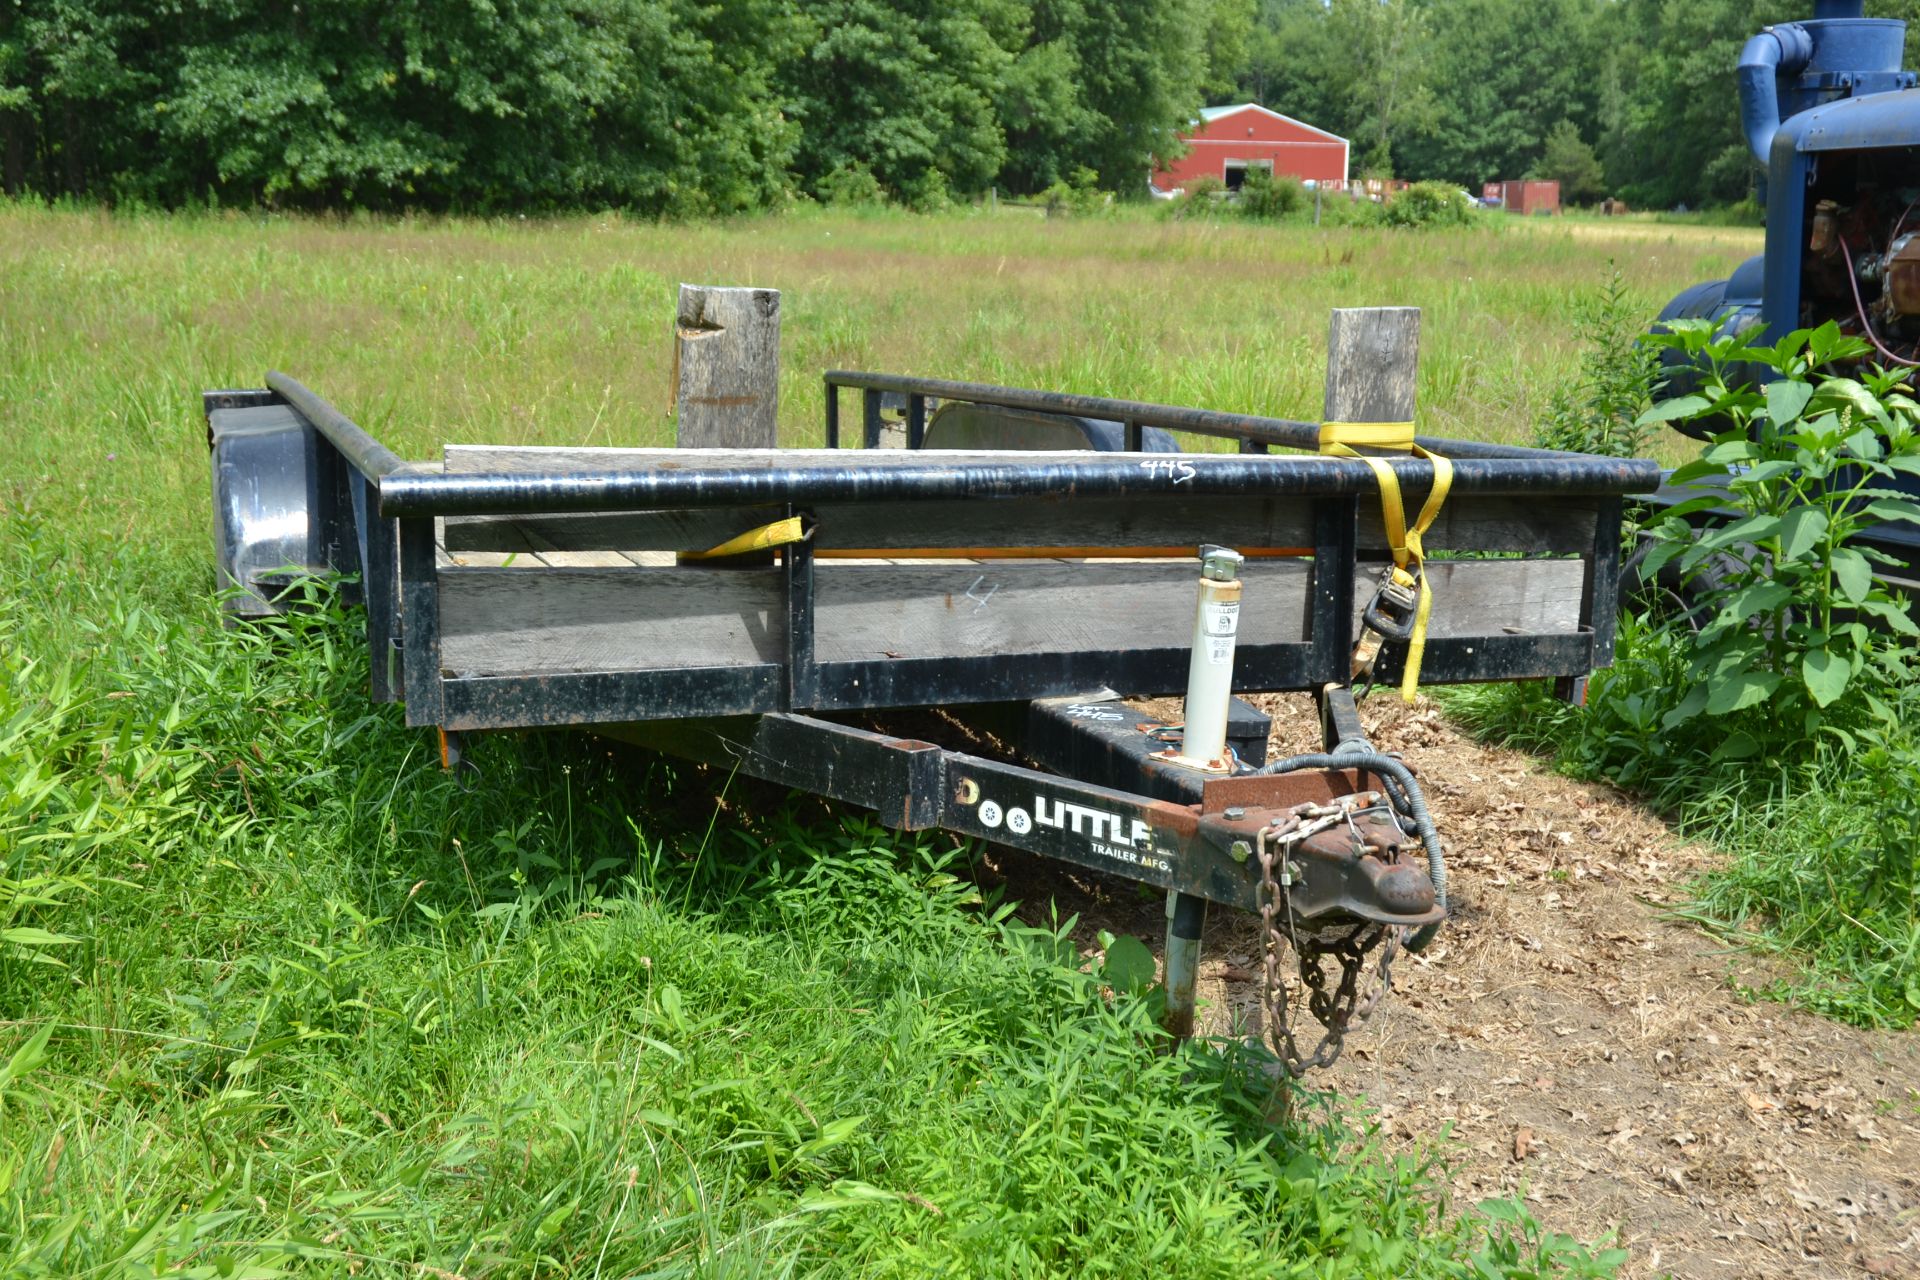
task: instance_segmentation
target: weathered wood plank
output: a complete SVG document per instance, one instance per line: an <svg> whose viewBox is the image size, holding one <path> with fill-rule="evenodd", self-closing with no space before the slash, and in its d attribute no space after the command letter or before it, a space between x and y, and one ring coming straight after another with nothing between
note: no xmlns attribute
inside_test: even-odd
<svg viewBox="0 0 1920 1280"><path fill-rule="evenodd" d="M1420 309L1408 307L1332 309L1329 328L1328 369L1324 398L1324 420L1332 422L1402 422L1414 420Z"/></svg>
<svg viewBox="0 0 1920 1280"><path fill-rule="evenodd" d="M1531 555L1582 555L1591 554L1596 516L1602 500L1589 497L1553 495L1526 498L1470 495L1450 495L1422 542L1429 554L1438 551L1515 551ZM1363 553L1387 551L1388 547L1378 496L1360 498L1357 546ZM1425 488L1407 489L1403 497L1409 522L1417 515L1426 496Z"/></svg>
<svg viewBox="0 0 1920 1280"><path fill-rule="evenodd" d="M634 568L448 569L440 572L443 667L462 676L632 670L777 662L784 659L784 595L777 569ZM815 652L821 662L1184 647L1190 638L1195 571L1183 561L1076 563L1017 561L978 564L816 564ZM1429 564L1436 600L1430 635L1443 637L1572 631L1578 622L1582 567L1578 561L1448 561ZM1244 645L1302 642L1311 566L1302 560L1249 563L1240 642Z"/></svg>
<svg viewBox="0 0 1920 1280"><path fill-rule="evenodd" d="M1564 634L1579 630L1584 587L1584 564L1578 560L1472 560L1426 561L1424 568L1434 597L1428 632L1433 639L1510 634ZM1372 596L1380 565L1368 565L1356 575L1353 620L1357 631L1361 613Z"/></svg>
<svg viewBox="0 0 1920 1280"><path fill-rule="evenodd" d="M1008 500L831 505L816 509L815 545L818 550L956 547L1160 547L1194 549L1203 541L1243 547L1308 547L1311 543L1310 509L1302 502L1283 499L1247 500L1230 503L1188 499L1153 501L1097 497L1068 500ZM758 507L597 515L453 518L448 525L448 548L501 550L540 543L557 549L696 550L711 547L784 514L779 508Z"/></svg>
<svg viewBox="0 0 1920 1280"><path fill-rule="evenodd" d="M784 608L780 577L774 569L738 571L718 569L629 567L605 569L448 569L439 574L443 669L460 676L558 672L620 671L680 667L737 665L784 661Z"/></svg>
<svg viewBox="0 0 1920 1280"><path fill-rule="evenodd" d="M680 285L675 341L674 379L677 440L682 446L771 448L776 445L781 294L775 289L729 288L684 284Z"/></svg>
<svg viewBox="0 0 1920 1280"><path fill-rule="evenodd" d="M815 656L820 662L872 660L887 657L949 657L1183 647L1192 639L1197 567L1185 562L1078 563L1004 561L969 565L959 563L868 566L816 563ZM1240 645L1303 641L1310 566L1302 562L1274 561L1246 565L1247 603L1241 614Z"/></svg>

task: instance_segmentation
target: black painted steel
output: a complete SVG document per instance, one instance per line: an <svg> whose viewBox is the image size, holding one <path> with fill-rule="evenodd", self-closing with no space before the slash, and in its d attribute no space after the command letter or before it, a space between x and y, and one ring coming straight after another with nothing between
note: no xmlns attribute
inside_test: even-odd
<svg viewBox="0 0 1920 1280"><path fill-rule="evenodd" d="M927 397L919 394L909 395L909 405L907 421L908 448L917 450L923 447L927 420Z"/></svg>
<svg viewBox="0 0 1920 1280"><path fill-rule="evenodd" d="M355 491L363 479L326 436L319 437L312 452L313 479L308 517L316 548L325 563L335 573L349 577L338 585L342 602L350 606L363 604L364 551L359 534L359 509L355 502Z"/></svg>
<svg viewBox="0 0 1920 1280"><path fill-rule="evenodd" d="M407 465L401 458L372 437L335 408L291 376L278 371L270 371L266 378L269 388L310 422L325 436L353 467L370 478L379 479Z"/></svg>
<svg viewBox="0 0 1920 1280"><path fill-rule="evenodd" d="M361 555L364 603L366 608L371 680L370 698L376 702L391 702L401 697L402 683L396 667L400 637L398 587L397 533L394 521L377 517L372 484L366 477L357 474L352 477L352 503Z"/></svg>
<svg viewBox="0 0 1920 1280"><path fill-rule="evenodd" d="M475 515L694 508L788 502L808 506L837 502L900 502L1028 497L1121 496L1136 497L1373 495L1378 485L1371 467L1357 459L1222 455L1139 458L1089 456L1088 462L927 463L889 467L817 466L571 473L388 473L380 479L381 513L388 516ZM1571 456L1534 459L1467 459L1455 462L1452 493L1517 496L1620 494L1646 491L1658 481L1657 465L1650 461ZM1405 490L1419 492L1431 487L1434 466L1424 459L1389 459Z"/></svg>
<svg viewBox="0 0 1920 1280"><path fill-rule="evenodd" d="M678 720L597 726L596 731L610 737L678 755L839 801L872 809L885 826L914 831L938 826L943 805L945 750L933 744L791 714L775 713L759 716Z"/></svg>
<svg viewBox="0 0 1920 1280"><path fill-rule="evenodd" d="M1586 560L1580 625L1592 629L1594 636L1594 666L1610 666L1613 657L1618 609L1618 582L1622 544L1623 502L1616 499L1602 504L1596 515L1594 542L1591 556Z"/></svg>
<svg viewBox="0 0 1920 1280"><path fill-rule="evenodd" d="M1505 634L1496 636L1429 638L1420 671L1422 684L1476 683L1554 677L1593 669L1594 635L1584 632L1556 634ZM1388 644L1375 664L1375 679L1382 688L1397 687L1403 670L1405 646ZM1329 683L1345 680L1345 673L1329 676Z"/></svg>
<svg viewBox="0 0 1920 1280"><path fill-rule="evenodd" d="M1187 648L1098 650L980 656L961 658L886 658L857 662L840 661L817 664L813 698L794 709L845 710L906 706L940 706L1062 696L1106 685L1141 693L1168 693L1184 689L1191 655ZM1314 683L1310 646L1303 644L1247 645L1236 652L1236 669L1245 688L1301 690Z"/></svg>
<svg viewBox="0 0 1920 1280"><path fill-rule="evenodd" d="M805 708L819 705L819 667L815 658L815 569L811 543L805 540L787 545L784 553L787 653L787 706ZM797 513L811 526L812 512Z"/></svg>
<svg viewBox="0 0 1920 1280"><path fill-rule="evenodd" d="M1054 773L1175 803L1199 804L1206 781L1223 775L1210 774L1155 757L1177 746L1179 728L1117 700L1093 701L1067 696L1031 701L1020 744L1025 755ZM1236 715L1229 715L1229 742L1242 764L1254 766L1264 763L1270 718L1235 698Z"/></svg>
<svg viewBox="0 0 1920 1280"><path fill-rule="evenodd" d="M403 644L403 680L408 725L455 727L446 723L442 703L443 690L434 528L432 519L418 518L399 521L398 562L402 616L405 620Z"/></svg>
<svg viewBox="0 0 1920 1280"><path fill-rule="evenodd" d="M866 390L862 397L863 446L870 449L879 447L883 424L882 409L882 393L877 390Z"/></svg>
<svg viewBox="0 0 1920 1280"><path fill-rule="evenodd" d="M655 669L646 671L565 673L539 676L452 677L443 681L443 728L473 730L598 724L644 720L756 714L777 711L783 706L785 669L777 664L765 663L740 666Z"/></svg>
<svg viewBox="0 0 1920 1280"><path fill-rule="evenodd" d="M1344 684L1329 684L1318 691L1317 699L1321 715L1323 742L1327 751L1334 752L1344 749L1373 751L1373 749L1358 715L1357 706L1351 687Z"/></svg>
<svg viewBox="0 0 1920 1280"><path fill-rule="evenodd" d="M1311 641L1313 645L1313 668L1317 683L1344 683L1351 677L1351 653L1354 640L1354 574L1352 569L1357 557L1358 497L1320 497L1314 505L1314 519L1316 551L1310 613Z"/></svg>
<svg viewBox="0 0 1920 1280"><path fill-rule="evenodd" d="M1107 420L1318 452L1320 423L1020 388L882 373L836 370L824 374L827 388L847 387L872 392L929 395L945 401L951 400ZM1453 457L1492 458L1580 458L1588 455L1441 437L1416 436L1420 445Z"/></svg>

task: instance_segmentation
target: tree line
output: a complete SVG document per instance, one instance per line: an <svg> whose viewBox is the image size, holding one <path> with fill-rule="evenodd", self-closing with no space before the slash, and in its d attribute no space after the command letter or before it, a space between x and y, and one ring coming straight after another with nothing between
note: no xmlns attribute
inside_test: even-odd
<svg viewBox="0 0 1920 1280"><path fill-rule="evenodd" d="M1742 44L1765 25L1812 17L1813 0L1260 0L1236 84L1246 95L1350 138L1357 170L1474 184L1533 175L1561 179L1565 196L1585 202L1609 194L1655 207L1733 202L1748 194L1754 167L1739 131L1733 72ZM1920 0L1868 0L1868 15L1908 19L1908 66L1920 59Z"/></svg>
<svg viewBox="0 0 1920 1280"><path fill-rule="evenodd" d="M1610 193L1657 206L1737 199L1748 189L1730 75L1740 43L1763 23L1805 15L1805 0L808 0L0 0L0 181L8 192L138 203L499 210L623 207L647 214L694 216L775 207L791 199L891 199L922 208L986 191L1036 192L1058 184L1144 196L1148 155L1168 155L1202 103L1253 99L1352 139L1355 171L1473 183L1534 172L1563 178L1575 199ZM1878 0L1877 11L1920 18L1920 0Z"/></svg>

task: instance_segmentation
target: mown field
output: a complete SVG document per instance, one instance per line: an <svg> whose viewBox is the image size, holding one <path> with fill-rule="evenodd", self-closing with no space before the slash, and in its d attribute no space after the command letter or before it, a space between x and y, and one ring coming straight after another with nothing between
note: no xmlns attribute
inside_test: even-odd
<svg viewBox="0 0 1920 1280"><path fill-rule="evenodd" d="M1538 1232L1518 1207L1451 1204L1441 1150L1426 1164L1384 1154L1354 1107L1309 1098L1278 1123L1261 1054L1230 1043L1165 1051L1144 1007L1107 993L1033 903L1017 918L968 879L968 852L565 736L488 740L471 792L440 775L428 742L367 702L351 617L330 613L259 632L222 632L212 600L201 388L257 385L270 366L292 371L407 455L450 441L664 444L675 282L775 285L784 291L783 430L787 444L817 442L820 369L866 367L1300 416L1318 413L1327 308L1406 303L1425 307L1421 415L1432 432L1520 440L1571 362L1566 304L1617 266L1646 309L1757 250L1756 232L1572 222L1428 234L1026 217L799 216L722 225L158 218L0 207L0 1276L269 1275L1469 1275L1602 1274L1605 1262Z"/></svg>

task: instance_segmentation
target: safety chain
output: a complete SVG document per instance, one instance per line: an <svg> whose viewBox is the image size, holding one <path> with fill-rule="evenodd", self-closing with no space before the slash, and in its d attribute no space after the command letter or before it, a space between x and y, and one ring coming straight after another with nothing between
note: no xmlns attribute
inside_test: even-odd
<svg viewBox="0 0 1920 1280"><path fill-rule="evenodd" d="M1378 793L1359 793L1325 805L1305 804L1294 807L1273 827L1263 828L1257 838L1257 855L1261 871L1259 910L1263 926L1263 998L1270 1041L1288 1076L1297 1080L1309 1070L1331 1066L1341 1053L1348 1030L1369 1018L1391 986L1391 965L1400 947L1400 928L1363 921L1342 932L1301 936L1295 928L1289 895L1284 929L1279 919L1284 890L1291 888L1297 871L1289 856L1292 847L1312 834L1351 820L1353 812L1378 804ZM1279 971L1280 949L1289 943L1295 951L1310 1013L1326 1028L1311 1053L1302 1053L1291 1021L1290 998ZM1363 998L1359 993L1360 977L1369 953L1382 947L1377 980ZM1341 977L1331 992L1324 963L1328 956L1337 960Z"/></svg>

